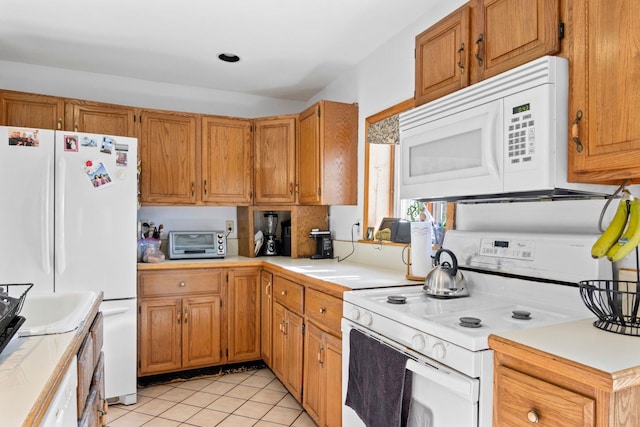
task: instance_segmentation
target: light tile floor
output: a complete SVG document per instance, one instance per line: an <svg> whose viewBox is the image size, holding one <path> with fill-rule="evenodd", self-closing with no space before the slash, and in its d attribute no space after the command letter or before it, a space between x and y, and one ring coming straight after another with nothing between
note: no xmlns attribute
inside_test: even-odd
<svg viewBox="0 0 640 427"><path fill-rule="evenodd" d="M315 423L268 368L258 370L190 380L146 387L138 390L137 404L131 405L110 405L107 415L107 426L112 427L166 427L187 426L210 427L280 427L284 426L301 427L316 427Z"/></svg>

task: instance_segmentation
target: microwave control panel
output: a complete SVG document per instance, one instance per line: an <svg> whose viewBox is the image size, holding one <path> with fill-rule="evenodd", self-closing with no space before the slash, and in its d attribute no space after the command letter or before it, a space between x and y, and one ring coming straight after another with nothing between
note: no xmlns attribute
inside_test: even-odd
<svg viewBox="0 0 640 427"><path fill-rule="evenodd" d="M510 118L507 123L508 129L507 137L508 151L508 163L512 164L527 163L532 162L535 154L535 121L530 102L528 102L512 107Z"/></svg>

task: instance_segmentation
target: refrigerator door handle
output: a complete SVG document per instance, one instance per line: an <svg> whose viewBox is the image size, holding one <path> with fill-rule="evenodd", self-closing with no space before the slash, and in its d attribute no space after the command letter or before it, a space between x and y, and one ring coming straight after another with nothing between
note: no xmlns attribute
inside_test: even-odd
<svg viewBox="0 0 640 427"><path fill-rule="evenodd" d="M117 307L115 308L102 310L103 315L104 317L108 317L117 315L128 312L129 308L125 306L121 306L123 307Z"/></svg>
<svg viewBox="0 0 640 427"><path fill-rule="evenodd" d="M50 228L51 214L50 198L51 198L50 189L52 173L51 168L52 162L48 161L44 174L42 193L45 196L42 204L43 210L41 217L41 224L44 236L41 243L42 257L42 267L45 274L49 275L51 272L51 252L50 248L51 240L51 232Z"/></svg>
<svg viewBox="0 0 640 427"><path fill-rule="evenodd" d="M57 265L57 273L60 274L64 272L66 268L65 237L65 224L64 220L65 216L65 205L66 169L66 162L61 158L58 164L59 173L55 173L59 184L56 188L56 193L55 197L56 205L56 229L58 232L55 240L56 246L55 250Z"/></svg>

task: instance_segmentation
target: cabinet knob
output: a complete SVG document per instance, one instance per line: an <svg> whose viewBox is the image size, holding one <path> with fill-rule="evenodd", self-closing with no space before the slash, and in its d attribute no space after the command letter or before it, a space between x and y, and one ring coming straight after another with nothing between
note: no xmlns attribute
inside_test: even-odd
<svg viewBox="0 0 640 427"><path fill-rule="evenodd" d="M580 154L583 150L583 146L580 139L579 128L580 122L583 116L583 110L578 110L575 118L572 124L571 132L573 141L576 145L576 151Z"/></svg>
<svg viewBox="0 0 640 427"><path fill-rule="evenodd" d="M325 314L326 312L326 308L324 307L320 307L320 310L319 310L321 314Z"/></svg>
<svg viewBox="0 0 640 427"><path fill-rule="evenodd" d="M539 423L539 416L538 412L534 409L532 409L527 412L527 418L530 423L535 424Z"/></svg>
<svg viewBox="0 0 640 427"><path fill-rule="evenodd" d="M186 285L187 284L183 281L181 282L180 282L179 286L181 287L185 287Z"/></svg>
<svg viewBox="0 0 640 427"><path fill-rule="evenodd" d="M281 291L281 295L284 296L288 295L287 294L287 292L288 291L285 290Z"/></svg>

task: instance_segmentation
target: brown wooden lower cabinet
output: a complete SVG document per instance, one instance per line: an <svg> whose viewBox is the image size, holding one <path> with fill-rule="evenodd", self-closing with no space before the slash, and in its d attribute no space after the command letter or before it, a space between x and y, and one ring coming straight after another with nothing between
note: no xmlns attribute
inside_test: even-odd
<svg viewBox="0 0 640 427"><path fill-rule="evenodd" d="M341 426L341 370L342 366L341 357L342 353L341 346L341 339L323 331L311 323L307 323L305 333L304 381L303 406L312 419L320 426L327 427L336 427Z"/></svg>
<svg viewBox="0 0 640 427"><path fill-rule="evenodd" d="M227 307L228 315L228 362L239 362L260 359L261 352L260 319L261 302L260 295L260 270L256 268L235 268L229 270L228 275Z"/></svg>
<svg viewBox="0 0 640 427"><path fill-rule="evenodd" d="M256 267L242 268L203 268L139 271L138 276L139 311L138 334L138 375L143 376L242 361L260 360L260 270Z"/></svg>
<svg viewBox="0 0 640 427"><path fill-rule="evenodd" d="M78 384L76 390L78 427L97 427L106 425L106 418L107 406L105 394L104 373L104 355L102 351L103 335L103 316L100 311L94 319L92 325L79 350L77 356Z"/></svg>
<svg viewBox="0 0 640 427"><path fill-rule="evenodd" d="M301 401L302 397L303 348L303 317L289 310L277 301L274 301L273 308L273 316L272 369L292 395L296 400Z"/></svg>
<svg viewBox="0 0 640 427"><path fill-rule="evenodd" d="M494 374L493 425L497 427L543 426L548 427L631 427L640 425L640 384L637 369L631 369L618 375L605 372L493 335L489 339L489 345L494 351Z"/></svg>

